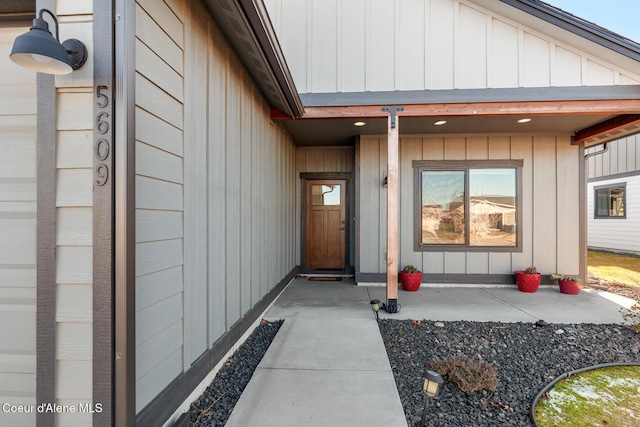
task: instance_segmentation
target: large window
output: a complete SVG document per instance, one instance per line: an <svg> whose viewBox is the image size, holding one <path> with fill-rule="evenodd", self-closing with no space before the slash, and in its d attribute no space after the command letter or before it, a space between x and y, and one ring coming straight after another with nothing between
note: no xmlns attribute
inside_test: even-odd
<svg viewBox="0 0 640 427"><path fill-rule="evenodd" d="M595 218L626 218L625 208L626 206L626 183L620 183L618 184L594 187L595 193L595 203L594 214Z"/></svg>
<svg viewBox="0 0 640 427"><path fill-rule="evenodd" d="M519 189L522 161L413 161L416 180L416 216L415 245L417 250L479 250L518 251L521 244L518 237L520 225Z"/></svg>

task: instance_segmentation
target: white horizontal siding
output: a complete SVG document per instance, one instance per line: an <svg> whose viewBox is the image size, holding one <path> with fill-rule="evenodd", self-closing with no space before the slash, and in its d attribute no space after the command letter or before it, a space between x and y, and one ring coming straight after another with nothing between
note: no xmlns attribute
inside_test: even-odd
<svg viewBox="0 0 640 427"><path fill-rule="evenodd" d="M562 41L541 31L549 30L549 24L529 15L509 12L509 17L501 15L505 9L486 1L460 0L438 0L422 1L400 0L341 0L323 1L303 0L299 1L269 0L267 6L298 90L303 93L510 87L531 87L640 84L640 74L636 69L611 63L598 55L607 49L557 28L555 34L562 32Z"/></svg>
<svg viewBox="0 0 640 427"><path fill-rule="evenodd" d="M640 174L616 179L594 181L588 184L587 195L588 227L588 247L635 252L640 253ZM594 218L594 187L613 184L621 184L626 183L626 219L610 218Z"/></svg>
<svg viewBox="0 0 640 427"><path fill-rule="evenodd" d="M34 405L36 393L36 74L17 66L8 57L15 38L29 29L28 24L6 28L0 23L0 117L0 402L18 405ZM0 426L35 426L35 414L17 414L0 411Z"/></svg>
<svg viewBox="0 0 640 427"><path fill-rule="evenodd" d="M56 115L56 211L56 300L55 309L56 331L56 372L55 391L57 404L77 404L91 402L93 395L93 192L94 175L93 166L93 128L94 124L93 59L90 54L87 63L80 69L69 75L56 77L57 96ZM73 37L84 41L88 46L92 46L92 3L84 0L76 2L64 1L59 3L61 18L60 35L62 39ZM56 413L56 424L73 426L92 425L91 417L86 414Z"/></svg>

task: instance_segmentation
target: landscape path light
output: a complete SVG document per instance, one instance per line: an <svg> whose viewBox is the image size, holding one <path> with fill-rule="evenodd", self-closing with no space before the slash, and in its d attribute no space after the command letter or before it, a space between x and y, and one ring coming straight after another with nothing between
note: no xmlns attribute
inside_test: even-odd
<svg viewBox="0 0 640 427"><path fill-rule="evenodd" d="M428 400L437 396L440 390L440 385L444 382L440 374L434 371L428 370L424 374L423 390L425 394L425 404L422 419L421 426L426 426L426 419L428 407Z"/></svg>

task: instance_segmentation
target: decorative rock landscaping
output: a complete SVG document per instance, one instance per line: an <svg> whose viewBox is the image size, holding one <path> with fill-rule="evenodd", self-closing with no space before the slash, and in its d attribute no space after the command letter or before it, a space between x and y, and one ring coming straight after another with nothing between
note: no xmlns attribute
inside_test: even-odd
<svg viewBox="0 0 640 427"><path fill-rule="evenodd" d="M435 327L433 322L382 320L379 323L409 427L420 425L424 404L422 386L423 371L432 368L433 357L446 358L456 355L464 355L493 364L498 377L497 392L485 390L467 395L446 378L439 396L429 405L428 426L531 426L530 409L535 395L548 384L563 373L585 367L609 362L640 362L640 334L627 326L583 324L576 325L556 324L540 327L532 323L513 323L445 322L442 328Z"/></svg>

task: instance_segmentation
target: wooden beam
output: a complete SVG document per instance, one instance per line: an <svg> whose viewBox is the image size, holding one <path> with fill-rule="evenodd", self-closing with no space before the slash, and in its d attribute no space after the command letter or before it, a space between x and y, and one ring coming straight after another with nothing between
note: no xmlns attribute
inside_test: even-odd
<svg viewBox="0 0 640 427"><path fill-rule="evenodd" d="M397 312L398 287L399 224L398 218L399 198L399 120L395 115L397 110L393 109L389 113L388 124L387 170L387 264L386 303L387 311L391 313ZM394 120L394 126L391 125Z"/></svg>
<svg viewBox="0 0 640 427"><path fill-rule="evenodd" d="M427 104L406 105L403 112L399 113L400 117L487 116L502 116L509 115L514 116L525 115L529 116L558 115L640 114L640 100L598 100L596 101L546 101L524 102L493 102L471 103ZM301 119L368 118L383 118L387 114L382 111L383 105L373 105L369 106L339 106L305 107L305 112ZM271 119L276 120L292 119L281 112L272 110Z"/></svg>
<svg viewBox="0 0 640 427"><path fill-rule="evenodd" d="M574 142L579 143L625 128L640 125L640 114L630 114L626 115L620 115L576 132Z"/></svg>

